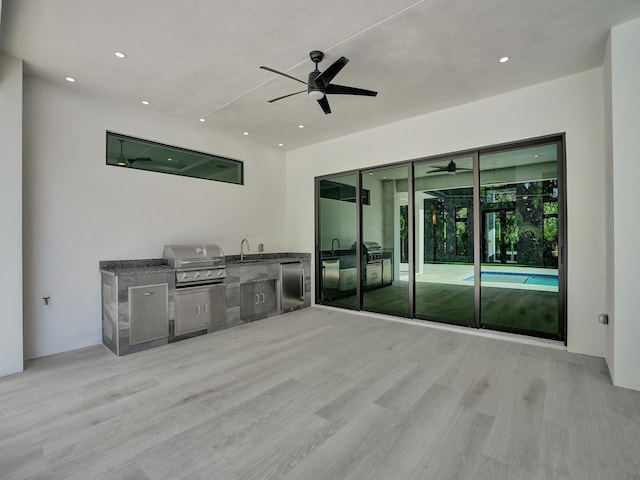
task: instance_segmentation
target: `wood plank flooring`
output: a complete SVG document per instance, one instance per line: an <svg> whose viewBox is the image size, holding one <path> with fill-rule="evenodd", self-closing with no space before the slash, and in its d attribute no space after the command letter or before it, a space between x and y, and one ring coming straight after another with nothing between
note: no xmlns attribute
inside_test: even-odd
<svg viewBox="0 0 640 480"><path fill-rule="evenodd" d="M571 354L564 351L418 326L328 309L310 308L117 359L101 345L27 362L26 372L0 379L0 480L169 480L254 479L312 480L507 479L611 479L640 480L640 393L612 386L603 359Z"/></svg>
<svg viewBox="0 0 640 480"><path fill-rule="evenodd" d="M558 293L545 291L483 286L481 292L481 320L486 328L499 329L506 327L545 334L560 335L558 312ZM415 282L415 314L431 318L446 318L457 325L474 325L474 292L473 283L465 285L425 282ZM370 311L380 311L393 312L399 315L407 315L409 310L409 286L407 281L394 281L392 285L363 292L363 306ZM344 297L337 296L326 304L346 308L353 308L358 303L355 295Z"/></svg>

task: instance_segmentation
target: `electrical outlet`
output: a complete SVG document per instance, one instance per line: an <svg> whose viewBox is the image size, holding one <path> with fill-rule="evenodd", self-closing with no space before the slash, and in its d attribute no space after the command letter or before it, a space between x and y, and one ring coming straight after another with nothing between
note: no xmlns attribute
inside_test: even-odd
<svg viewBox="0 0 640 480"><path fill-rule="evenodd" d="M264 245L263 243L259 243L258 246L258 252L263 252L264 250Z"/></svg>
<svg viewBox="0 0 640 480"><path fill-rule="evenodd" d="M598 319L599 323L604 324L602 325L607 325L609 322L608 314L604 313L603 313L599 315Z"/></svg>

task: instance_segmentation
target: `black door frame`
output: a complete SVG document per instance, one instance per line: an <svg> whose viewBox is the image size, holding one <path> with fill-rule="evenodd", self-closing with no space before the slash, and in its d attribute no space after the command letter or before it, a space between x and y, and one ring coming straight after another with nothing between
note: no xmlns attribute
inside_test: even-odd
<svg viewBox="0 0 640 480"><path fill-rule="evenodd" d="M474 220L474 322L474 328L487 328L480 320L481 300L480 284L483 246L483 212L480 207L480 156L489 153L555 143L557 150L558 214L558 334L546 335L542 332L534 332L507 327L502 328L490 324L490 329L541 337L567 341L567 247L566 164L566 150L565 133L560 133L480 148L399 162L319 176L315 178L315 265L316 269L315 282L315 303L353 310L362 310L361 236L362 232L362 194L356 194L356 218L357 298L356 304L353 308L322 301L322 265L320 254L319 186L321 181L348 175L356 175L356 192L362 192L362 172L388 168L397 168L408 164L408 193L409 199L414 199L414 169L416 164L422 165L453 158L472 157L473 162ZM418 316L415 313L415 202L411 200L407 203L409 207L409 317L460 325L447 319ZM400 316L391 312L378 311Z"/></svg>

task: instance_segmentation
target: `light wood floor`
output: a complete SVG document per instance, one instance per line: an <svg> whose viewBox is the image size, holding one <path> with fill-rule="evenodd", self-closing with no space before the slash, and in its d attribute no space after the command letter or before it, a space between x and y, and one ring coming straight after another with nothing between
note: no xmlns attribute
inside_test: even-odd
<svg viewBox="0 0 640 480"><path fill-rule="evenodd" d="M316 480L499 479L640 479L640 393L611 386L604 360L547 348L398 323L339 311L311 308L120 358L99 346L28 362L26 372L0 379L0 479L108 480L257 479Z"/></svg>

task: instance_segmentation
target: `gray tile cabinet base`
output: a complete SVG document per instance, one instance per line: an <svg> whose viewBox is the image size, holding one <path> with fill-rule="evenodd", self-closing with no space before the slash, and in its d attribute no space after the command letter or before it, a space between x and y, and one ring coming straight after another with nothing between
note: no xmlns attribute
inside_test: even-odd
<svg viewBox="0 0 640 480"><path fill-rule="evenodd" d="M311 258L310 254L294 253L282 254L261 254L245 256L242 262L238 256L226 256L226 262L227 278L225 282L227 286L227 327L230 327L280 314L290 311L305 308L311 306L311 285L310 266ZM299 263L301 267L301 273L300 302L294 307L285 306L282 301L283 285L283 265L289 265L293 263Z"/></svg>
<svg viewBox="0 0 640 480"><path fill-rule="evenodd" d="M103 344L116 355L120 356L201 335L311 306L311 254L278 253L245 256L242 262L239 256L226 256L227 277L220 287L225 289L219 306L225 319L200 330L186 327L176 328L176 308L175 269L162 264L162 259L106 261L100 261L102 285L102 334ZM299 284L300 298L292 304L287 298L283 303L283 275L287 276L292 264L299 265Z"/></svg>
<svg viewBox="0 0 640 480"><path fill-rule="evenodd" d="M169 332L174 322L174 305L175 275L173 269L160 265L132 266L109 268L101 268L102 290L102 343L116 355L120 356L154 347L168 343Z"/></svg>

